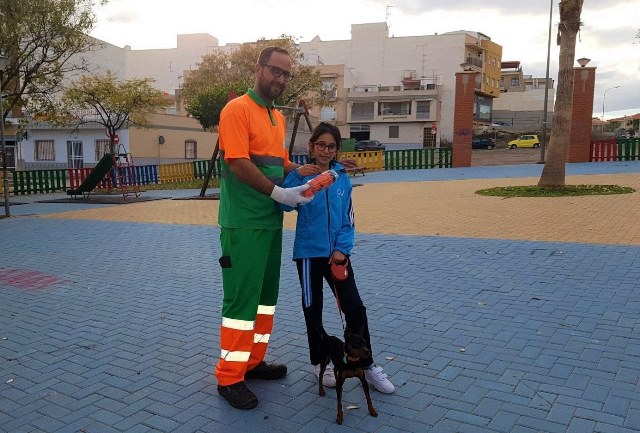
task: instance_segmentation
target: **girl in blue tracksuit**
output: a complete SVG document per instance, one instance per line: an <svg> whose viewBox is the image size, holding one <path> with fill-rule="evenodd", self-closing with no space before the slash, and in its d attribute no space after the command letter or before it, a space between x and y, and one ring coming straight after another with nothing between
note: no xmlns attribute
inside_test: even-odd
<svg viewBox="0 0 640 433"><path fill-rule="evenodd" d="M298 212L293 254L293 258L296 263L302 290L302 304L306 325L311 363L314 367L314 375L319 376L321 357L320 348L324 329L322 322L323 300L323 280L326 280L344 313L348 328L356 330L363 329L363 335L370 351L371 347L366 311L357 288L349 257L354 244L355 229L353 208L351 197L352 187L349 177L344 168L336 159L341 140L340 130L332 124L321 123L313 130L309 143L309 150L312 163L303 165L289 174L281 187L287 188L303 184L322 172L332 168L339 174L338 178L328 189L316 193L312 201L295 209ZM363 360L366 378L381 392L390 393L395 390L380 366L373 364L373 358ZM332 262L343 263L348 260L348 278L343 281L334 280L330 268ZM328 367L322 379L325 386L336 386L333 370ZM290 211L294 208L281 205L282 210Z"/></svg>

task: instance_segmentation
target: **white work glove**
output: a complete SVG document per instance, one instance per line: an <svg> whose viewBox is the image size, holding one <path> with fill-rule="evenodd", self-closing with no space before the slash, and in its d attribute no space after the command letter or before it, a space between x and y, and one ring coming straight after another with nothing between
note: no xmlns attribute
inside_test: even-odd
<svg viewBox="0 0 640 433"><path fill-rule="evenodd" d="M299 186L290 188L282 188L276 185L273 190L270 196L274 200L280 203L294 208L299 205L303 205L310 202L313 198L313 196L309 197L305 197L301 195L301 192L309 188L308 184L304 184Z"/></svg>

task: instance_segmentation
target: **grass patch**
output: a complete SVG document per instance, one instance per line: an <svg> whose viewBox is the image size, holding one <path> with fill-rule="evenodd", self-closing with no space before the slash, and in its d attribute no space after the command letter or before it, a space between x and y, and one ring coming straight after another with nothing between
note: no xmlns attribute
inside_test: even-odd
<svg viewBox="0 0 640 433"><path fill-rule="evenodd" d="M185 181L171 182L164 182L160 184L153 184L141 185L139 186L140 190L146 191L151 190L169 190L192 189L201 189L205 180L199 179L196 180ZM213 188L219 188L220 179L211 179L208 184L208 189ZM106 190L100 189L96 189L96 192L106 192ZM119 191L119 186L113 189Z"/></svg>
<svg viewBox="0 0 640 433"><path fill-rule="evenodd" d="M498 187L484 189L476 191L476 194L488 196L495 196L507 198L518 197L566 197L575 196L598 195L626 194L635 192L635 189L616 185L567 185L562 188L543 188L536 186L520 186Z"/></svg>

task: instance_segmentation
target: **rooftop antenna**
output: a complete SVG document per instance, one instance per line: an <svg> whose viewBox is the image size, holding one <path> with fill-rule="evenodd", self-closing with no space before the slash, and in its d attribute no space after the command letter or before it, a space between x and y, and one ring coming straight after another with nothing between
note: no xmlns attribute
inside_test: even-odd
<svg viewBox="0 0 640 433"><path fill-rule="evenodd" d="M391 10L389 10L395 6L392 5L386 5L385 16L385 22L389 28L388 19L391 14Z"/></svg>

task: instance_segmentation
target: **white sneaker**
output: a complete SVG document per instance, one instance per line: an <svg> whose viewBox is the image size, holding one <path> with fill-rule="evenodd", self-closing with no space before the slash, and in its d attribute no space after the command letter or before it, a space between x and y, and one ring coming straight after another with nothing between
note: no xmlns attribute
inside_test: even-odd
<svg viewBox="0 0 640 433"><path fill-rule="evenodd" d="M365 369L365 376L366 380L374 386L377 391L388 394L393 393L395 389L393 384L388 380L386 373L383 372L383 369L375 364L372 364L371 366Z"/></svg>
<svg viewBox="0 0 640 433"><path fill-rule="evenodd" d="M332 365L327 365L324 373L322 382L324 386L332 388L336 387L336 381ZM313 366L314 370L314 374L317 380L319 378L320 370L321 366L319 364Z"/></svg>

